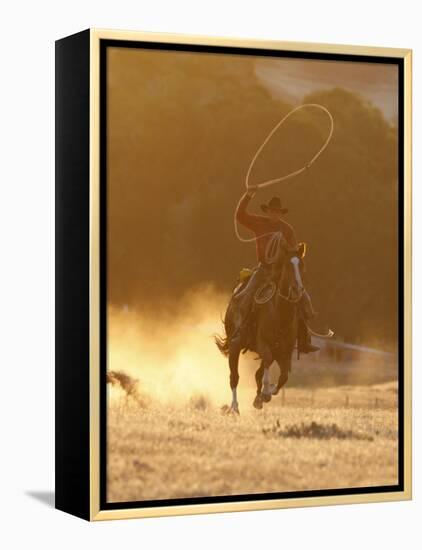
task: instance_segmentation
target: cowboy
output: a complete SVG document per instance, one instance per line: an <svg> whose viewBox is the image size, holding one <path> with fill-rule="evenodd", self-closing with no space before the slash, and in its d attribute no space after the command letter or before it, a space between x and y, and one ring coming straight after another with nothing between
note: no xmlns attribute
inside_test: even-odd
<svg viewBox="0 0 422 550"><path fill-rule="evenodd" d="M236 220L255 234L256 252L258 261L258 265L253 271L245 288L236 294L236 298L248 296L241 301L248 312L257 289L271 275L271 266L267 257L267 246L274 233L281 232L289 247L297 248L297 241L293 227L281 217L289 211L281 206L280 197L274 197L266 204L262 204L261 208L265 214L264 216L249 213L247 208L251 200L256 194L257 186L250 186L239 203L236 213ZM311 342L311 337L305 322L315 315L309 295L305 289L300 303L300 309L298 335L298 351L304 353L318 351L320 347L314 346Z"/></svg>

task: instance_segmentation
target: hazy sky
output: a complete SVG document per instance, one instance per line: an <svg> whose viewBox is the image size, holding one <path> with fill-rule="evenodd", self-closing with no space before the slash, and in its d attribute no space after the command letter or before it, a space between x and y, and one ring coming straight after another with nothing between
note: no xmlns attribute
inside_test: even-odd
<svg viewBox="0 0 422 550"><path fill-rule="evenodd" d="M342 87L358 93L372 102L383 111L385 118L392 120L397 116L398 98L397 92L398 82L398 70L396 65L381 64L375 71L373 63L360 63L295 59L273 59L257 59L255 65L255 73L273 96L286 100L292 103L301 103L304 96L309 93L317 90L335 87Z"/></svg>

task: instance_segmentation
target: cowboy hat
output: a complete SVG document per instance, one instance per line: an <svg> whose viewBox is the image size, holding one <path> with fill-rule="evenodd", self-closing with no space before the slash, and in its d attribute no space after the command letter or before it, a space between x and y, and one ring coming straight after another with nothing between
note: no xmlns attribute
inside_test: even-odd
<svg viewBox="0 0 422 550"><path fill-rule="evenodd" d="M280 198L278 197L272 197L268 202L267 204L263 204L261 205L261 209L265 212L267 212L269 208L270 209L278 211L280 214L284 214L288 212L288 208L282 208Z"/></svg>

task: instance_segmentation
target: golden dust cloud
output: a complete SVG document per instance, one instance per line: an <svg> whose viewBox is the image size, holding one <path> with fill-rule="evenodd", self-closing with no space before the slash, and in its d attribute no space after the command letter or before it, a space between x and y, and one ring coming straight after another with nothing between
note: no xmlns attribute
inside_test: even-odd
<svg viewBox="0 0 422 550"><path fill-rule="evenodd" d="M205 285L187 293L180 299L180 308L167 314L160 313L154 316L150 313L144 315L138 310L108 306L108 371L121 371L138 380L140 394L159 402L171 405L186 403L189 399L203 397L212 405L219 406L230 401L229 372L228 359L221 354L214 342L213 333L223 334L222 320L230 296L217 292L212 285ZM249 397L251 386L255 383L252 371L246 366L254 360L250 355L240 357L240 373L239 396L245 389ZM114 389L110 388L109 396L113 398Z"/></svg>

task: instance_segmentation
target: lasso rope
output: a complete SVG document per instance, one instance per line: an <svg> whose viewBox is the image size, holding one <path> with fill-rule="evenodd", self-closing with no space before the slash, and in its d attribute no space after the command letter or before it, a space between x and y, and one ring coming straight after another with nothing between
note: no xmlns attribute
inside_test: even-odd
<svg viewBox="0 0 422 550"><path fill-rule="evenodd" d="M320 109L326 113L330 120L330 130L327 138L323 145L320 149L308 163L301 168L287 175L257 184L257 188L263 188L296 176L308 169L313 164L326 148L332 136L334 128L334 121L332 115L326 107L318 104L303 104L293 109L283 117L271 131L257 151L252 160L248 169L245 182L248 189L249 185L249 180L252 169L258 157L268 142L277 130L281 126L296 112L301 109L311 107Z"/></svg>
<svg viewBox="0 0 422 550"><path fill-rule="evenodd" d="M263 188L299 175L309 169L327 147L332 137L334 128L334 121L332 115L326 107L318 104L304 104L295 108L282 118L270 132L256 152L249 166L245 181L246 188L249 189L249 180L251 172L256 161L263 149L274 134L286 121L291 116L300 109L311 107L319 109L326 113L329 118L330 124L330 129L327 137L322 146L309 162L301 168L281 177L262 182L253 187L259 188ZM234 222L235 233L240 242L251 242L266 236L271 236L267 244L265 252L265 258L268 263L274 263L278 257L280 241L285 240L281 231L272 232L250 238L243 238L239 233L237 223L237 215L242 196L239 200L235 209ZM306 326L311 335L325 339L333 337L334 333L330 328L324 335L313 331L305 320ZM281 298L293 302L299 302L303 295L304 288L297 298L293 299L278 292ZM247 290L245 289L239 294L242 294Z"/></svg>
<svg viewBox="0 0 422 550"><path fill-rule="evenodd" d="M295 108L282 118L270 132L256 152L249 166L245 181L246 188L249 189L249 180L252 169L258 157L268 142L277 130L285 123L287 119L300 109L311 107L320 109L328 115L330 122L330 130L327 138L322 146L309 162L301 168L290 173L284 176L262 182L253 187L261 188L266 187L285 180L289 179L298 175L309 169L326 148L332 137L334 126L334 121L332 116L326 107L318 104L304 104ZM236 207L234 217L234 223L235 233L240 242L252 242L260 238L268 236L272 236L267 245L265 255L267 263L274 263L277 257L278 246L283 237L281 231L267 233L257 237L247 238L242 237L239 232L237 222L237 215L242 196L239 200Z"/></svg>

